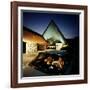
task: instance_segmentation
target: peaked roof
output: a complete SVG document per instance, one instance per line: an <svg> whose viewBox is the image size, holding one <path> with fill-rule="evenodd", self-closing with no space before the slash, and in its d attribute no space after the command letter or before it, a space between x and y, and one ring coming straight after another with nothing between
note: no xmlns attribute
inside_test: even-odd
<svg viewBox="0 0 90 90"><path fill-rule="evenodd" d="M47 41L39 34L24 26L23 29L23 39L34 42L42 44L47 44Z"/></svg>
<svg viewBox="0 0 90 90"><path fill-rule="evenodd" d="M44 30L43 36L46 40L52 38L55 40L58 40L63 43L66 43L66 41L64 36L56 24L52 19L51 21L48 25L45 31Z"/></svg>

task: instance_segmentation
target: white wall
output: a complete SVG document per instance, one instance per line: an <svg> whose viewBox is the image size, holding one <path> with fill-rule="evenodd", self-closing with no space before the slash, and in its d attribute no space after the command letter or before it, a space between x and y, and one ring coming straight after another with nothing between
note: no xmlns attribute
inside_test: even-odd
<svg viewBox="0 0 90 90"><path fill-rule="evenodd" d="M11 89L12 90L12 88L10 88L10 1L12 0L0 0L0 90L7 90ZM16 89L19 90L30 90L28 89L34 90L38 89L39 90L43 90L41 89L46 90L46 89L49 90L61 90L59 89L64 90L79 90L77 89L84 90L90 90L89 87L90 89L90 77L89 78L89 82L88 84L72 85L68 85L56 86L50 87L52 86L46 87L41 87L29 88L25 89L27 88ZM90 4L90 0L44 0L46 1L42 0L27 0L27 1L31 1L35 2L36 1L40 2L41 1L41 2L54 3L72 4L75 4L88 5L89 11L88 16L90 16ZM89 63L88 68L90 68L90 56L89 54L88 65ZM88 23L90 23L90 17L88 19ZM89 69L88 72L89 75L87 76L90 76L90 71ZM88 29L89 31L90 29L90 25L87 26L89 26ZM90 53L90 47L88 49L89 51L88 52ZM89 39L89 45L87 46L90 46L90 41ZM90 31L87 32L90 34ZM90 38L90 35L87 36ZM24 0L20 0L18 1L22 1Z"/></svg>

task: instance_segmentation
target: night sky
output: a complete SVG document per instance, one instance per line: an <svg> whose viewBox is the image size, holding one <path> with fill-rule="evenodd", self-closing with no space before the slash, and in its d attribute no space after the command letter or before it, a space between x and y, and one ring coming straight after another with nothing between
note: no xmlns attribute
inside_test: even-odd
<svg viewBox="0 0 90 90"><path fill-rule="evenodd" d="M23 18L23 26L24 26L42 35L43 33L46 29L51 20L53 20L55 22L59 29L63 34L65 38L69 39L74 38L79 36L79 15L75 14L62 14L58 13L57 14L55 13L38 12L32 12L28 11L30 12L24 12L23 10L23 16L22 14Z"/></svg>

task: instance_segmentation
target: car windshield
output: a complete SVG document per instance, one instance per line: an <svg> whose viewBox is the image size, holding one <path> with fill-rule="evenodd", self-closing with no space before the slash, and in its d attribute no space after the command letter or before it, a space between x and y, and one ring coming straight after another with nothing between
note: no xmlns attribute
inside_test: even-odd
<svg viewBox="0 0 90 90"><path fill-rule="evenodd" d="M43 53L39 53L39 54L37 58L39 59L43 59L45 56L45 54Z"/></svg>

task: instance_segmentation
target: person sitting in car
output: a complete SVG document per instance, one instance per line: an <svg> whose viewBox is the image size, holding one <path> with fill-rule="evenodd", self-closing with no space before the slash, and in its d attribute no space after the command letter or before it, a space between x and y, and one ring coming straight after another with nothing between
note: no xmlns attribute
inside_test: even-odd
<svg viewBox="0 0 90 90"><path fill-rule="evenodd" d="M53 60L51 56L48 56L44 61L47 65L51 65Z"/></svg>
<svg viewBox="0 0 90 90"><path fill-rule="evenodd" d="M52 65L54 65L59 68L62 69L63 69L64 65L64 60L60 57L59 56L58 60L52 62Z"/></svg>

